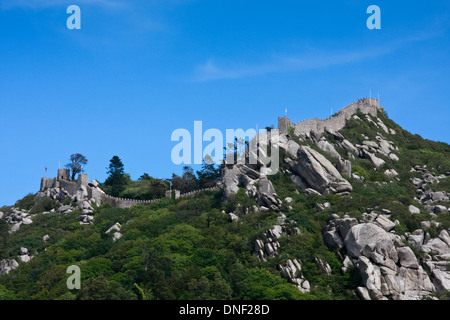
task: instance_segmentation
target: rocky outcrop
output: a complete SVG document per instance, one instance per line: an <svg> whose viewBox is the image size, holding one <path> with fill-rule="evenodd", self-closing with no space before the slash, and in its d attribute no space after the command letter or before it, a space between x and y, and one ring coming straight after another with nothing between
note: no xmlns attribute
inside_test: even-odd
<svg viewBox="0 0 450 320"><path fill-rule="evenodd" d="M317 146L322 150L332 157L335 158L340 159L341 157L332 144L327 141L325 137L323 137L317 142Z"/></svg>
<svg viewBox="0 0 450 320"><path fill-rule="evenodd" d="M291 283L297 286L297 287L301 292L306 293L310 291L310 285L308 281L304 279L300 272L301 272L301 266L300 262L296 259L289 259L283 264L278 264L278 268L281 272L282 276L288 280Z"/></svg>
<svg viewBox="0 0 450 320"><path fill-rule="evenodd" d="M433 217L438 214L445 213L449 211L448 207L450 206L450 193L443 191L433 191L430 187L435 185L439 186L439 181L442 179L450 179L450 177L445 175L436 176L425 167L416 166L410 170L410 171L418 174L421 178L417 177L412 179L412 182L416 188L416 194L419 196L414 199L418 202L422 204L425 208L431 215Z"/></svg>
<svg viewBox="0 0 450 320"><path fill-rule="evenodd" d="M32 224L35 214L31 214L26 210L22 210L16 207L12 207L9 214L4 215L4 219L8 224L12 225L9 231L9 234L13 234L15 232L23 225L25 225Z"/></svg>
<svg viewBox="0 0 450 320"><path fill-rule="evenodd" d="M235 165L230 168L226 168L224 169L223 178L223 189L227 198L228 198L232 195L237 193L239 189L239 185L240 177L242 176L242 172L240 171L240 167L239 165Z"/></svg>
<svg viewBox="0 0 450 320"><path fill-rule="evenodd" d="M0 275L4 274L8 274L10 271L15 269L19 266L18 262L14 259L3 259L5 260L0 260Z"/></svg>
<svg viewBox="0 0 450 320"><path fill-rule="evenodd" d="M370 152L363 149L360 152L362 158L365 158L371 161L377 169L381 167L385 164L385 161L382 159L376 156L375 155L375 154Z"/></svg>
<svg viewBox="0 0 450 320"><path fill-rule="evenodd" d="M122 238L122 234L120 233L121 229L121 224L117 222L117 223L110 227L105 233L105 234L109 234L109 233L113 232L113 238L112 236L113 243L121 238Z"/></svg>
<svg viewBox="0 0 450 320"><path fill-rule="evenodd" d="M330 266L327 262L325 262L321 259L316 257L315 260L316 265L319 270L323 273L329 276L332 272L332 270Z"/></svg>
<svg viewBox="0 0 450 320"><path fill-rule="evenodd" d="M337 161L336 167L341 174L343 173L347 174L348 177L350 177L352 173L352 166L350 161L341 158L338 162Z"/></svg>
<svg viewBox="0 0 450 320"><path fill-rule="evenodd" d="M361 158L365 158L371 161L374 165L376 169L378 169L384 166L386 162L377 155L378 154L382 155L389 158L394 161L399 161L398 156L394 152L398 152L398 149L393 142L386 139L384 137L381 133L377 133L375 141L371 140L366 140L361 143L363 144L357 144L354 146L348 142L344 143L341 142L341 145L345 148L351 150ZM373 122L370 117L367 117L367 120ZM382 122L378 118L378 123ZM368 139L368 137L365 138Z"/></svg>
<svg viewBox="0 0 450 320"><path fill-rule="evenodd" d="M271 257L277 256L280 248L279 238L292 235L298 235L301 233L298 227L289 228L286 223L284 214L280 213L280 217L278 219L279 224L274 226L262 234L260 238L255 241L255 245L254 254L262 261L266 261ZM310 291L310 284L301 274L301 262L297 259L289 259L284 263L278 265L278 269L281 271L281 275L291 283L296 285L299 290L304 293ZM328 264L322 262L324 270L331 273L331 269Z"/></svg>
<svg viewBox="0 0 450 320"><path fill-rule="evenodd" d="M350 183L342 177L338 170L322 155L308 146L301 146L290 140L284 147L287 152L290 156L285 159L286 162L290 167L292 171L297 177L298 182L297 185L313 189L321 193L347 193L352 191L352 187Z"/></svg>
<svg viewBox="0 0 450 320"><path fill-rule="evenodd" d="M247 196L257 201L260 208L255 208L255 211L270 209L277 212L281 209L282 201L280 200L272 183L266 176L250 166L243 164L236 164L228 168L229 167L224 168L222 188L227 199L228 199L239 192L239 188L245 188Z"/></svg>
<svg viewBox="0 0 450 320"><path fill-rule="evenodd" d="M259 204L267 207L275 211L279 211L279 208L282 204L282 202L278 197L273 186L273 185L270 180L267 179L267 177L261 177L259 180L258 196Z"/></svg>
<svg viewBox="0 0 450 320"><path fill-rule="evenodd" d="M94 218L94 210L91 204L91 201L85 200L83 200L78 203L80 209L82 210L78 218L80 224L89 224L93 222Z"/></svg>
<svg viewBox="0 0 450 320"><path fill-rule="evenodd" d="M18 258L21 262L25 262L25 263L30 261L34 256L30 255L29 254L29 250L27 248L23 247L21 247L18 257Z"/></svg>
<svg viewBox="0 0 450 320"><path fill-rule="evenodd" d="M273 227L262 234L260 239L257 239L255 243L255 252L259 259L263 261L266 261L268 257L277 255L280 245L278 240L281 236L286 234L286 228L279 225L274 225Z"/></svg>
<svg viewBox="0 0 450 320"><path fill-rule="evenodd" d="M354 266L360 273L362 282L356 293L361 299L380 300L392 299L397 300L416 300L431 297L436 293L440 294L450 289L450 273L447 266L450 259L450 236L446 230L442 230L437 238L432 239L425 231L419 229L410 234L400 236L388 231L397 224L389 220L390 213L387 209L381 213L366 214L365 221L359 221L353 218L335 219L330 220L323 234L324 243L332 250L338 252L343 260L343 272ZM423 258L419 260L412 249L425 254Z"/></svg>

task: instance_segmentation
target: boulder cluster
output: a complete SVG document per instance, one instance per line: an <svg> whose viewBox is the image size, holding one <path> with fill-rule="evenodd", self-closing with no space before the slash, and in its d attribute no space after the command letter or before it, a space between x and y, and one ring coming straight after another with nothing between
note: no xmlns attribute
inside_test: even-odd
<svg viewBox="0 0 450 320"><path fill-rule="evenodd" d="M304 293L310 292L310 284L301 274L301 266L300 262L296 259L288 259L284 264L280 264L278 267L281 272L282 276L288 280L292 284L296 285L299 290Z"/></svg>
<svg viewBox="0 0 450 320"><path fill-rule="evenodd" d="M420 197L415 200L422 204L431 216L431 221L421 221L421 229L402 235L396 234L395 229L399 222L390 220L391 212L385 209L364 213L361 221L345 215L343 219L333 214L323 234L323 239L326 245L341 256L345 271L352 267L357 269L362 279L364 285L358 288L357 292L361 299L368 300L383 300L387 299L402 300L415 300L427 298L435 298L436 294L443 294L450 289L450 241L449 230L441 230L437 237L432 237L428 229L433 226L439 228L440 224L433 219L439 214L448 211L449 194L441 191L433 192L429 187L431 183L436 183L447 176L443 175L436 177L425 168L417 166L410 171L420 173L424 179L414 178L412 182L417 187L417 193ZM408 208L411 214L419 214L422 210L411 204Z"/></svg>
<svg viewBox="0 0 450 320"><path fill-rule="evenodd" d="M9 230L9 234L11 234L15 232L23 225L25 225L33 223L33 220L32 220L35 215L31 214L26 210L22 210L16 207L12 207L11 209L11 213L7 215L2 212L0 212L0 219L4 218L6 222L12 225L11 229Z"/></svg>
<svg viewBox="0 0 450 320"><path fill-rule="evenodd" d="M2 259L4 260L0 260L0 275L4 274L8 274L10 271L15 269L19 266L18 262L14 259Z"/></svg>
<svg viewBox="0 0 450 320"><path fill-rule="evenodd" d="M300 146L295 141L289 140L285 145L288 156L285 158L285 162L289 165L290 169L285 172L293 182L303 190L310 188L317 191L322 194L328 194L332 193L345 195L350 193L352 191L352 187L350 183L342 177L341 173L332 165L330 161L321 154L308 146Z"/></svg>
<svg viewBox="0 0 450 320"><path fill-rule="evenodd" d="M277 255L280 247L279 239L283 236L287 236L290 234L300 234L300 230L296 227L289 229L285 223L283 218L279 218L280 225L275 225L270 229L263 233L260 238L255 241L255 253L260 261L266 261L268 257ZM310 291L310 284L301 274L301 261L297 259L289 259L278 265L281 275L291 283L297 286L297 287L301 292L305 293Z"/></svg>
<svg viewBox="0 0 450 320"><path fill-rule="evenodd" d="M282 171L295 185L304 191L306 195L316 195L339 194L343 196L349 195L353 189L351 184L345 177L361 181L365 180L356 173L352 173L352 166L350 160L356 157L367 158L373 163L376 171L385 165L385 161L377 155L385 156L394 161L400 160L395 153L398 149L393 142L386 139L381 133L377 133L373 141L364 135L362 144L352 144L341 133L325 129L333 138L333 143L329 142L324 135L313 130L299 133L294 139L288 134L281 134L275 140L269 132L261 140L270 139L272 148L277 147L284 153L284 161L287 166ZM343 259L345 269L361 265L362 271L364 262L367 267L363 277L369 277L367 272L372 272L369 267L370 257L375 257L381 249L373 245L379 240L391 241L390 247L397 252L390 232L399 222L390 220L390 213L387 209L377 212L373 211L364 215L364 220L360 222L349 217L341 219L336 214L324 234L324 240L330 249L345 252ZM275 189L265 175L266 170L262 164L251 165L244 162L224 169L223 188L227 198L237 193L240 187L245 188L247 196L255 199L259 206L252 211L263 211L272 210L278 212L280 223L262 234L255 244L255 253L261 261L266 261L268 257L277 255L280 247L279 237L301 232L298 228L290 230L284 222L285 216L281 209L283 202L279 199ZM281 274L303 292L309 292L309 282L300 275L301 263L298 259L290 259L278 266ZM358 290L364 293L363 299L369 297L380 298L383 294L393 296L402 292L393 290L398 288L394 286L388 288L388 294L385 287L366 292L366 286ZM362 222L368 231L373 226L375 232L361 243L362 237L352 238ZM389 135L395 135L395 131L387 128L379 118L373 119L367 114L365 119ZM331 274L331 268L327 263L317 258L316 265L324 274ZM403 265L399 262L398 253L389 262L394 272L399 271L395 268L406 268L403 260ZM394 179L399 175L394 169L386 169L385 174ZM340 147L347 151L348 159L344 159L335 148ZM316 204L317 211L322 211L329 207L330 203ZM229 212L230 220L239 220L238 214ZM365 249L369 258L361 254L367 243L373 246ZM404 246L401 239L397 239L396 244L399 248ZM287 209L291 209L288 199L285 199ZM319 148L327 157L315 149L313 145ZM399 249L402 256L407 249ZM406 297L415 296L408 291ZM362 120L355 114L354 119ZM296 141L305 142L302 146ZM371 274L370 282L374 276ZM353 227L357 228L351 232Z"/></svg>
<svg viewBox="0 0 450 320"><path fill-rule="evenodd" d="M19 264L16 259L2 259L4 260L0 260L0 275L3 274L7 274L12 270L16 269L19 265ZM29 262L30 260L34 258L34 255L30 255L29 251L26 247L21 247L18 253L18 257L17 257L20 262L25 263Z"/></svg>
<svg viewBox="0 0 450 320"><path fill-rule="evenodd" d="M91 224L94 220L94 211L93 204L96 203L98 204L99 200L89 196L88 188L81 184L77 188L72 194L64 188L61 184L57 184L56 186L44 189L36 194L36 198L38 199L46 196L59 201L59 207L55 210L61 214L66 214L79 209L81 212L78 218L79 224ZM95 179L88 184L89 189L96 191L93 194L104 194L103 190L99 189L99 184Z"/></svg>
<svg viewBox="0 0 450 320"><path fill-rule="evenodd" d="M112 239L114 242L118 240L122 237L122 234L120 232L122 227L120 223L117 222L104 233L106 234L113 233L113 235Z"/></svg>
<svg viewBox="0 0 450 320"><path fill-rule="evenodd" d="M363 285L357 288L357 293L362 300L416 300L431 297L436 290L432 280L422 266L411 248L405 244L406 238L387 231L374 222L359 222L355 218L348 218L331 220L323 236L325 242L331 250L337 250L343 257L344 272L351 267L356 268L361 276Z"/></svg>
<svg viewBox="0 0 450 320"><path fill-rule="evenodd" d="M416 188L416 194L419 196L414 199L419 203L421 203L428 212L434 217L439 214L444 213L449 211L450 193L443 191L433 191L431 188L435 186L439 187L439 181L450 176L450 172L446 175L442 175L436 176L430 171L425 167L416 166L413 168L411 168L411 172L414 172L421 176L421 178L413 178L412 182Z"/></svg>

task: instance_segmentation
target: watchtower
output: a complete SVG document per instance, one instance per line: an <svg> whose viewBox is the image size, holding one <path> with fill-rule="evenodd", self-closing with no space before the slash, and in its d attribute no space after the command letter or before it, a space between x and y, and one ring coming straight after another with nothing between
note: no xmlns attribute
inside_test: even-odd
<svg viewBox="0 0 450 320"><path fill-rule="evenodd" d="M58 169L57 179L60 181L63 180L70 180L70 169Z"/></svg>
<svg viewBox="0 0 450 320"><path fill-rule="evenodd" d="M82 186L87 187L88 185L88 174L84 174L80 173L78 176L77 185L79 189Z"/></svg>

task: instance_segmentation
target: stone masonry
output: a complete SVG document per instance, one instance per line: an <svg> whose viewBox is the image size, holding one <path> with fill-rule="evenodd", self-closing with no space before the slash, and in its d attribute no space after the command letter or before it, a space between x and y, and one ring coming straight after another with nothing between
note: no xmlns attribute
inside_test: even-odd
<svg viewBox="0 0 450 320"><path fill-rule="evenodd" d="M293 127L295 135L299 136L301 134L307 134L311 131L314 131L318 133L323 133L325 129L337 132L344 127L348 119L349 119L359 111L365 114L369 114L376 117L378 111L382 111L378 99L372 98L363 98L343 108L335 115L326 119L320 119L314 118L301 121L295 124L292 123L287 116L281 117L278 118L278 127L281 134L287 134L290 127Z"/></svg>

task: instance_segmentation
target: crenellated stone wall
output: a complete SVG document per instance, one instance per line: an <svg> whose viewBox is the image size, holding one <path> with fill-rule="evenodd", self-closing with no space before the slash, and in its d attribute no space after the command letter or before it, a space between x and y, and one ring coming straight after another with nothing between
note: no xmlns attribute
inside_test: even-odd
<svg viewBox="0 0 450 320"><path fill-rule="evenodd" d="M147 205L161 200L165 198L149 200L140 200L121 198L115 197L108 195L98 187L98 182L94 181L89 183L87 174L79 174L77 181L69 181L64 179L67 175L66 169L58 169L58 178L41 178L41 184L40 191L43 191L47 189L57 187L66 191L68 195L73 198L79 196L80 191L85 193L88 199L93 201L98 205L104 202L109 204L114 207L124 208L128 208L135 205ZM183 194L180 194L180 190L173 190L176 199L186 197L191 197L200 192L205 191L216 191L221 190L217 187L211 187L197 190ZM172 197L172 191L167 191L166 196Z"/></svg>
<svg viewBox="0 0 450 320"><path fill-rule="evenodd" d="M373 116L377 116L378 111L382 111L383 109L379 104L378 99L372 98L362 98L343 108L335 115L326 119L320 119L314 118L301 121L295 124L292 123L287 116L281 117L278 118L278 126L280 133L287 134L290 127L293 127L295 135L307 134L311 131L314 131L318 133L323 133L327 129L333 131L340 131L345 125L347 120L349 119L359 111L365 114L369 114Z"/></svg>
<svg viewBox="0 0 450 320"><path fill-rule="evenodd" d="M149 205L156 202L160 201L166 198L162 198L150 200L140 200L121 198L111 196L106 194L101 194L101 201L109 204L114 207L124 208L128 208L135 205ZM207 188L201 189L186 193L180 195L176 198L183 198L192 197L196 194L205 191L218 191L221 189L217 187ZM177 189L178 192L176 194L180 193Z"/></svg>

